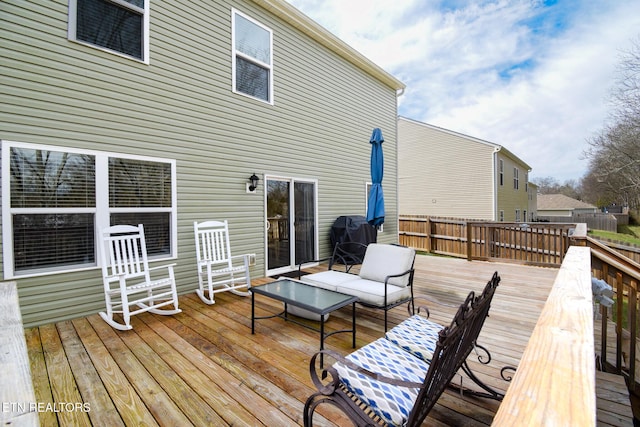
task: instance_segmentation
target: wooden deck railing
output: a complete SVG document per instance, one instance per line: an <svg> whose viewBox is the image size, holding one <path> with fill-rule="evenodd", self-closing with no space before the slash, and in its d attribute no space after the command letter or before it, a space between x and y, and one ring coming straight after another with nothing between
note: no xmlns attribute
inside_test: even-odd
<svg viewBox="0 0 640 427"><path fill-rule="evenodd" d="M0 283L0 406L0 425L39 426L39 421L36 411L36 402L32 382L28 355L18 298L17 290L15 282Z"/></svg>
<svg viewBox="0 0 640 427"><path fill-rule="evenodd" d="M589 248L573 246L569 249L511 383L495 417L492 426L596 426L596 407L593 315Z"/></svg>
<svg viewBox="0 0 640 427"><path fill-rule="evenodd" d="M619 253L615 250L598 241L587 236L577 236L576 241L590 248L592 275L597 278L605 280L613 288L615 303L611 310L601 305L600 334L600 360L604 368L627 377L630 393L640 393L640 374L637 367L638 360L637 345L630 345L638 342L638 323L640 319L638 296L638 289L640 281L640 264ZM610 331L609 325L615 321L615 331Z"/></svg>
<svg viewBox="0 0 640 427"><path fill-rule="evenodd" d="M640 396L640 373L638 367L640 352L638 341L640 318L640 298L638 291L640 280L640 264L614 249L588 236L586 224L533 223L529 224L492 223L441 218L402 216L400 220L400 243L431 253L465 257L470 260L487 260L549 266L562 266L558 281L567 280L566 266L573 264L583 277L579 281L569 280L577 286L585 287L591 295L591 276L604 280L613 287L615 303L612 309L600 306L601 314L596 330L600 365L606 371L625 375L630 393ZM556 363L566 358L557 356L560 352L569 351L574 341L568 338L560 348L550 351L543 340L532 338L529 351L547 364L547 368L520 362L518 369L531 383L527 385L537 392L548 376L555 378ZM580 310L573 319L583 332L588 327L593 327L593 318L584 316ZM554 408L557 403L553 394L538 396L540 408ZM575 245L586 247L579 264L566 258ZM583 361L589 365L578 366L584 375L593 376L591 361ZM511 384L509 391L514 394L530 392L519 388ZM549 309L541 314L541 319L559 314ZM581 270L580 263L584 266L589 266L587 275ZM582 364L583 359L571 359L571 363ZM596 347L592 345L590 357L595 355ZM574 391L564 390L565 395L571 395ZM580 384L586 384L588 380L582 379ZM527 409L522 413L532 413Z"/></svg>
<svg viewBox="0 0 640 427"><path fill-rule="evenodd" d="M400 216L399 243L426 252L466 258L470 260L497 260L505 262L516 262L529 265L552 266L560 266L566 252L570 245L571 231L577 225L562 223L516 223L492 222L418 216Z"/></svg>

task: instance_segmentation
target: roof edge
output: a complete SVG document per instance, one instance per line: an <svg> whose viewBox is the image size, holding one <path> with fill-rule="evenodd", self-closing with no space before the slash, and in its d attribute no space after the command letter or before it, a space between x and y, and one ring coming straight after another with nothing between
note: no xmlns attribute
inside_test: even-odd
<svg viewBox="0 0 640 427"><path fill-rule="evenodd" d="M398 120L403 120L432 129L470 140L474 142L486 145L493 147L496 152L501 151L505 152L508 156L519 161L523 165L527 168L529 172L532 171L532 167L519 157L502 145L458 132L416 120L412 119L402 116L398 116Z"/></svg>
<svg viewBox="0 0 640 427"><path fill-rule="evenodd" d="M397 91L405 89L406 85L333 34L284 0L251 0L256 4L287 22L314 40L338 55Z"/></svg>

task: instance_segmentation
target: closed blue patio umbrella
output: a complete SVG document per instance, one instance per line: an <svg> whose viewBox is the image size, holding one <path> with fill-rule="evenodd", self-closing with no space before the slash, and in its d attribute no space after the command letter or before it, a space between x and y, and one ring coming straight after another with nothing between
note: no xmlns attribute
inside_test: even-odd
<svg viewBox="0 0 640 427"><path fill-rule="evenodd" d="M372 186L369 194L367 214L367 222L373 226L378 226L384 223L385 212L383 191L381 183L383 176L384 163L383 158L382 143L384 140L380 128L374 128L370 141L372 146L370 168L371 166L371 172Z"/></svg>

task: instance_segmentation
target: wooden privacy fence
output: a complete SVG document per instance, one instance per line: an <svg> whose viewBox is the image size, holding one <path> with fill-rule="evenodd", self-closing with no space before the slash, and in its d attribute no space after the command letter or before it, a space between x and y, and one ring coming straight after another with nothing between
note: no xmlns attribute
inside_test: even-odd
<svg viewBox="0 0 640 427"><path fill-rule="evenodd" d="M400 216L399 221L399 243L425 252L465 258L472 260L495 260L545 266L560 266L570 244L571 233L576 224L558 223L517 223L493 222L422 216Z"/></svg>

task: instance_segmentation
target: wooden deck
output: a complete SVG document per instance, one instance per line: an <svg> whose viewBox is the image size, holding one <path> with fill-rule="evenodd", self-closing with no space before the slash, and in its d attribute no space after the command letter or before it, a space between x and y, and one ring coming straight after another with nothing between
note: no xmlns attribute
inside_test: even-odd
<svg viewBox="0 0 640 427"><path fill-rule="evenodd" d="M193 293L179 297L183 313L173 316L160 316L146 313L133 318L134 330L123 332L112 329L96 315L25 330L36 400L42 405L50 404L50 410L39 413L42 426L193 425L280 426L301 425L303 403L313 390L309 376L309 359L319 346L318 334L294 324L285 324L282 319L257 320L255 336L251 334L251 300L228 293L217 294L215 306L206 306ZM479 378L504 392L508 384L500 379L499 369L506 365L516 366L532 331L557 273L557 269L479 262L419 255L416 260L415 293L452 305L459 304L470 290L481 290L494 271L499 271L502 279L479 341L491 351L493 359L489 365L472 364ZM490 425L500 402L468 397L446 391L424 424L431 426L475 426ZM383 335L382 312L357 307L357 348ZM338 334L327 339L327 347L345 354L351 352L351 334ZM318 425L349 425L342 416L330 408L324 408L316 419ZM328 330L350 327L350 307L332 314L327 324ZM428 303L433 320L447 324L456 308ZM256 296L257 315L269 314L279 308L274 300ZM390 324L398 323L408 315L403 307L391 312ZM463 385L472 386L469 380L462 380Z"/></svg>

